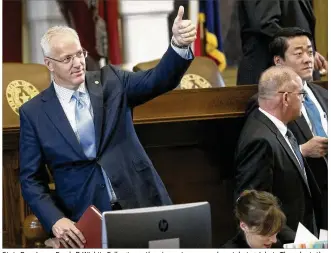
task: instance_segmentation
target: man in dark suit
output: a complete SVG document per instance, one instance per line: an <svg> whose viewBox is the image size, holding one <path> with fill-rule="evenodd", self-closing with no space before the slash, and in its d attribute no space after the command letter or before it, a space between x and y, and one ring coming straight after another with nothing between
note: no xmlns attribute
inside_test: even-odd
<svg viewBox="0 0 331 253"><path fill-rule="evenodd" d="M89 205L95 205L101 212L121 208L133 208L171 204L167 191L139 141L134 129L132 118L132 108L145 102L176 87L194 58L189 46L196 39L196 29L190 20L181 20L185 10L181 6L173 25L173 35L171 44L158 65L154 69L136 73L126 72L109 65L96 72L85 72L85 60L87 53L81 46L77 33L69 27L54 27L48 30L41 40L45 63L52 74L53 80L49 88L20 107L20 182L23 196L46 230L53 233L65 247L83 247L85 239L73 223L78 220ZM51 169L56 187L56 202L51 196L47 185L45 164Z"/></svg>
<svg viewBox="0 0 331 253"><path fill-rule="evenodd" d="M310 33L298 28L285 28L276 34L275 38L269 45L272 58L275 65L281 65L290 67L303 79L304 90L308 93L302 107L302 115L298 118L288 124L289 129L292 131L298 142L302 153L310 167L314 175L322 194L322 213L319 227L327 229L328 219L328 172L327 155L328 142L327 135L328 95L327 90L318 85L311 82L312 78L314 59ZM247 114L258 108L257 96L255 96L248 102Z"/></svg>
<svg viewBox="0 0 331 253"><path fill-rule="evenodd" d="M318 230L317 226L320 216L320 191L313 175L309 167L305 162L302 156L297 142L292 132L288 129L287 124L300 116L302 103L306 94L303 88L302 80L291 68L282 66L274 66L264 72L261 77L259 84L258 98L260 107L249 115L242 130L239 140L235 156L235 178L236 182L235 191L235 197L238 197L241 192L246 189L252 189L268 191L280 199L281 207L287 218L287 226L279 234L279 238L282 243L293 242L299 221L317 236Z"/></svg>
<svg viewBox="0 0 331 253"><path fill-rule="evenodd" d="M272 65L270 54L268 50L268 46L274 36L281 28L288 27L299 27L314 35L315 29L315 17L313 12L312 1L308 0L238 0L238 13L239 17L243 56L239 65L237 79L237 85L253 84L257 84L260 76L263 71ZM315 57L315 67L317 75L321 71L327 71L327 62L323 56L316 52Z"/></svg>

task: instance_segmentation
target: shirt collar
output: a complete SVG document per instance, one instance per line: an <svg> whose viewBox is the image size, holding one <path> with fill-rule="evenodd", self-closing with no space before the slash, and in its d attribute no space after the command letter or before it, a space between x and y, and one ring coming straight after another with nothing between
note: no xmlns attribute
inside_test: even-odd
<svg viewBox="0 0 331 253"><path fill-rule="evenodd" d="M308 86L306 81L303 81L303 89L306 90L307 90Z"/></svg>
<svg viewBox="0 0 331 253"><path fill-rule="evenodd" d="M287 131L287 127L284 123L274 116L267 112L261 108L259 106L259 110L272 121L281 133L285 138Z"/></svg>
<svg viewBox="0 0 331 253"><path fill-rule="evenodd" d="M69 103L71 100L72 96L75 91L76 90L72 90L59 85L53 80L55 91L59 99L66 103ZM85 94L87 93L85 83L84 81L78 88L77 90Z"/></svg>

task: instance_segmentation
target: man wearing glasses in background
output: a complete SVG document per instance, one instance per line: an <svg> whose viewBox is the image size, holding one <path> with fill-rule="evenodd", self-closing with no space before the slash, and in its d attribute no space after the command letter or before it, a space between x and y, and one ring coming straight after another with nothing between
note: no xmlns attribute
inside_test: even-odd
<svg viewBox="0 0 331 253"><path fill-rule="evenodd" d="M41 41L45 63L52 75L53 80L49 88L20 107L20 182L23 196L47 232L52 232L65 247L84 247L85 239L81 232L74 226L88 206L95 205L101 212L105 211L172 204L167 191L139 141L134 129L132 118L132 108L175 88L193 60L193 54L189 47L196 37L196 29L190 20L182 20L184 8L180 7L172 29L173 35L171 44L158 65L153 69L136 73L123 71L109 65L96 72L86 72L85 61L87 53L81 46L77 33L69 27L53 27L46 32ZM56 187L56 202L51 196L47 185L45 164L51 169Z"/></svg>
<svg viewBox="0 0 331 253"><path fill-rule="evenodd" d="M247 189L255 189L261 191L268 191L277 197L281 203L281 207L287 218L286 226L279 232L278 237L282 243L294 242L295 232L300 222L315 235L319 234L321 194L311 170L303 158L298 144L292 132L288 127L288 123L301 116L301 108L306 95L301 77L288 66L275 66L266 70L261 76L258 87L258 99L259 107L250 113L240 135L235 156L235 199L243 191Z"/></svg>
<svg viewBox="0 0 331 253"><path fill-rule="evenodd" d="M315 53L312 46L312 35L300 28L292 27L281 29L275 36L269 46L270 51L273 61L276 66L286 66L290 67L300 76L303 81L303 88L306 95L301 109L302 115L288 124L288 128L292 131L300 146L301 153L305 158L314 175L320 189L322 196L322 212L319 227L327 230L328 218L328 171L327 158L328 140L327 135L328 95L327 90L316 84L312 83L313 78L314 56ZM247 115L258 107L256 95L248 103Z"/></svg>

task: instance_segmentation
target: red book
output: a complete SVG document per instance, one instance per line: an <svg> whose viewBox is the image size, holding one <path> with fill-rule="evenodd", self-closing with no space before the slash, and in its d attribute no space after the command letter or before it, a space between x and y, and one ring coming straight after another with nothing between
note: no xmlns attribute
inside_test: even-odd
<svg viewBox="0 0 331 253"><path fill-rule="evenodd" d="M102 248L102 236L101 238L102 231L101 233L102 227L102 215L98 209L93 205L92 205L88 207L79 220L75 225L82 233L86 240L86 243L84 244L84 248ZM61 248L63 248L62 244L61 243Z"/></svg>

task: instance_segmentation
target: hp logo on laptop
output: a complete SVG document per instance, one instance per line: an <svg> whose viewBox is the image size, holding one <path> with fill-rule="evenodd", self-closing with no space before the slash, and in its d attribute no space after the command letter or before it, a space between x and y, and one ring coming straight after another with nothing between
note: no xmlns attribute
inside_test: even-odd
<svg viewBox="0 0 331 253"><path fill-rule="evenodd" d="M159 221L159 228L161 232L166 232L168 229L168 222L165 220L163 219Z"/></svg>

